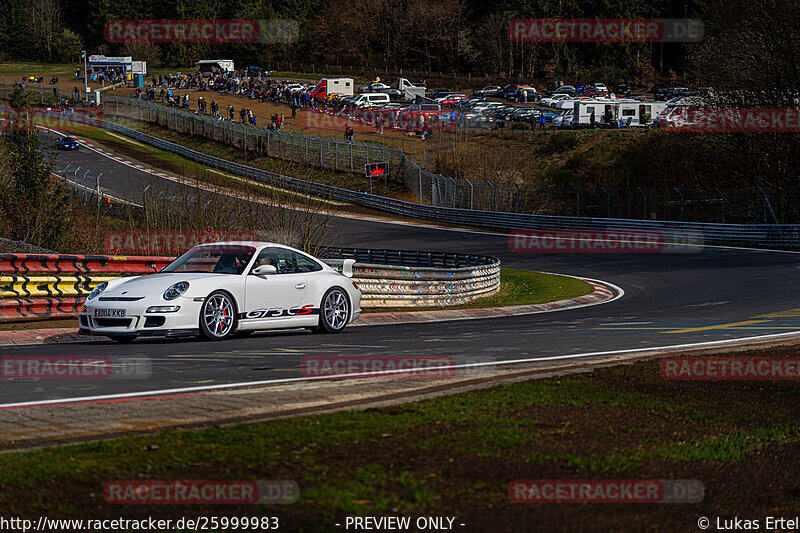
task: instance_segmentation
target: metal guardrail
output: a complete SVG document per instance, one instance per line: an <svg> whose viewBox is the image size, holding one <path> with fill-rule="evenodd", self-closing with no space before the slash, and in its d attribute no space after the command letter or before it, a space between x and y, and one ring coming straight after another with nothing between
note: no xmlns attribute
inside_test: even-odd
<svg viewBox="0 0 800 533"><path fill-rule="evenodd" d="M689 235L689 245L696 246L706 243L745 243L766 246L800 246L800 224L731 224L663 221L653 220L555 216L496 211L486 211L418 204L401 200L336 187L282 175L207 155L108 121L92 119L92 124L124 135L157 148L177 154L196 162L231 173L285 188L289 188L299 193L337 200L399 215L457 225L514 230L589 230L594 231L613 230L657 232L665 242L684 243Z"/></svg>
<svg viewBox="0 0 800 533"><path fill-rule="evenodd" d="M362 307L421 307L461 305L497 291L500 285L500 261L494 257L464 254L386 250L364 250L348 248L332 248L325 251L327 264L340 268L344 259L356 259L353 269L353 279L362 292Z"/></svg>
<svg viewBox="0 0 800 533"><path fill-rule="evenodd" d="M324 261L340 269L345 258L371 258L369 263L355 263L353 279L363 291L363 307L429 307L459 305L494 292L500 285L500 262L495 258L471 255L385 250L368 250L345 248L330 248ZM0 254L0 274L8 274L0 276L0 321L40 318L56 318L77 316L84 299L97 284L124 275L146 274L158 271L173 260L169 257L106 256L33 254Z"/></svg>

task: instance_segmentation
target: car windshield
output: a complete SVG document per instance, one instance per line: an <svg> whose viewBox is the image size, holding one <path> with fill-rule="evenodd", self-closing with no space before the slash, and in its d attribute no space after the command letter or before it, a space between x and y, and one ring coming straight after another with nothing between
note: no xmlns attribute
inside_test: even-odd
<svg viewBox="0 0 800 533"><path fill-rule="evenodd" d="M76 140L73 138L69 137L65 137L61 140L64 142L73 142Z"/></svg>
<svg viewBox="0 0 800 533"><path fill-rule="evenodd" d="M164 268L161 272L191 272L233 274L242 274L253 255L255 251L254 247L246 245L230 244L221 244L219 245L202 245L193 247Z"/></svg>

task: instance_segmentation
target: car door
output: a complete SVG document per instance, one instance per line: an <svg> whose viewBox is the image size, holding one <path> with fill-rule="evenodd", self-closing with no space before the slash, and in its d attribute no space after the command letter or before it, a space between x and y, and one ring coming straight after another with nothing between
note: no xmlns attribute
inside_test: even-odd
<svg viewBox="0 0 800 533"><path fill-rule="evenodd" d="M307 291L307 274L298 270L296 256L292 250L279 247L267 247L260 251L245 280L245 309L240 313L241 329L257 329L261 327L281 327L294 325L296 315L301 317ZM262 264L272 264L276 269L276 274L254 275L251 270Z"/></svg>

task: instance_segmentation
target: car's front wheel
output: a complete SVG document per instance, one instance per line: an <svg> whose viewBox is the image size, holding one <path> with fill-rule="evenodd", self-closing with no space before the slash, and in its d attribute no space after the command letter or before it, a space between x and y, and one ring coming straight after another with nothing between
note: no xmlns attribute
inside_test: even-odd
<svg viewBox="0 0 800 533"><path fill-rule="evenodd" d="M201 309L200 316L200 330L203 337L209 340L222 340L227 338L233 333L236 320L236 308L233 299L228 293L221 291L217 291L210 294L205 300Z"/></svg>
<svg viewBox="0 0 800 533"><path fill-rule="evenodd" d="M323 297L320 309L319 325L313 331L319 333L339 333L344 329L350 316L350 303L348 297L344 291L340 287L335 287L328 290Z"/></svg>

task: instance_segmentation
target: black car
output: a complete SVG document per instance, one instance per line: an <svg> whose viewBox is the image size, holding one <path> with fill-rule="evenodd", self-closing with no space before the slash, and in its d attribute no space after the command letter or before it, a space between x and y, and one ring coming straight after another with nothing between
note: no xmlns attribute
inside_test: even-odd
<svg viewBox="0 0 800 533"><path fill-rule="evenodd" d="M566 94L572 96L578 93L574 86L564 85L548 91L545 93L550 96L557 94Z"/></svg>
<svg viewBox="0 0 800 533"><path fill-rule="evenodd" d="M654 99L659 100L663 100L668 98L670 90L666 85L662 84L657 84L653 86L650 92L653 94Z"/></svg>
<svg viewBox="0 0 800 533"><path fill-rule="evenodd" d="M510 120L513 122L530 122L531 117L537 117L541 113L537 110L532 108L521 108L516 111L511 115Z"/></svg>
<svg viewBox="0 0 800 533"><path fill-rule="evenodd" d="M390 98L393 102L402 100L404 95L400 90L392 88L384 89L377 92L388 94Z"/></svg>
<svg viewBox="0 0 800 533"><path fill-rule="evenodd" d="M429 94L428 98L433 99L435 99L447 96L451 94L454 94L453 91L443 90L434 90Z"/></svg>
<svg viewBox="0 0 800 533"><path fill-rule="evenodd" d="M626 84L622 83L615 86L614 92L618 97L621 96L625 97L630 96L631 92L630 87Z"/></svg>

